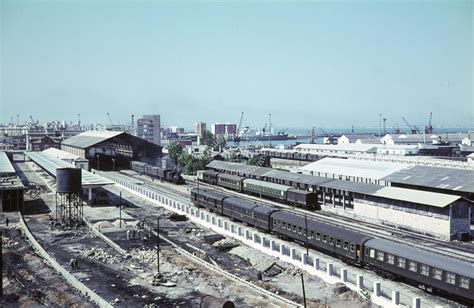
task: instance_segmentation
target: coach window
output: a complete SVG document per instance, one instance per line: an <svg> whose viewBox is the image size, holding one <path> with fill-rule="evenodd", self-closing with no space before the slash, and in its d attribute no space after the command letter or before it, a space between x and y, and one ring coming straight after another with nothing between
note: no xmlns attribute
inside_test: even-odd
<svg viewBox="0 0 474 308"><path fill-rule="evenodd" d="M321 240L321 234L320 233L316 233L316 238L317 240Z"/></svg>
<svg viewBox="0 0 474 308"><path fill-rule="evenodd" d="M334 238L333 237L329 237L329 243L330 245L334 245Z"/></svg>
<svg viewBox="0 0 474 308"><path fill-rule="evenodd" d="M327 243L327 236L323 234L322 237L322 242Z"/></svg>
<svg viewBox="0 0 474 308"><path fill-rule="evenodd" d="M429 276L429 266L425 265L426 264L421 264L420 267L420 274L425 276Z"/></svg>
<svg viewBox="0 0 474 308"><path fill-rule="evenodd" d="M314 231L310 231L310 233L309 238L312 239L314 238Z"/></svg>
<svg viewBox="0 0 474 308"><path fill-rule="evenodd" d="M286 229L286 223L284 222L282 222L282 228Z"/></svg>
<svg viewBox="0 0 474 308"><path fill-rule="evenodd" d="M348 250L349 250L349 244L346 240L345 242L344 240L343 249Z"/></svg>
<svg viewBox="0 0 474 308"><path fill-rule="evenodd" d="M350 251L353 252L355 251L355 245L356 244L352 243L350 245Z"/></svg>
<svg viewBox="0 0 474 308"><path fill-rule="evenodd" d="M390 254L387 254L387 262L388 264L392 264L393 266L394 262L394 255Z"/></svg>
<svg viewBox="0 0 474 308"><path fill-rule="evenodd" d="M370 254L368 255L372 258L375 258L375 250L374 249L370 249Z"/></svg>
<svg viewBox="0 0 474 308"><path fill-rule="evenodd" d="M291 224L287 224L287 230L291 231L292 224L291 226Z"/></svg>
<svg viewBox="0 0 474 308"><path fill-rule="evenodd" d="M417 263L413 261L409 261L409 270L415 272L417 272Z"/></svg>
<svg viewBox="0 0 474 308"><path fill-rule="evenodd" d="M342 248L341 247L342 241L340 239L336 239L336 247Z"/></svg>
<svg viewBox="0 0 474 308"><path fill-rule="evenodd" d="M456 275L454 273L446 272L446 282L450 284L455 285L455 279Z"/></svg>
<svg viewBox="0 0 474 308"><path fill-rule="evenodd" d="M433 269L433 278L438 280L442 280L442 270L434 268Z"/></svg>
<svg viewBox="0 0 474 308"><path fill-rule="evenodd" d="M406 262L405 258L399 257L398 256L397 265L397 266L401 268L405 268L405 264Z"/></svg>
<svg viewBox="0 0 474 308"><path fill-rule="evenodd" d="M273 225L276 226L278 225L276 224L278 224L276 219L273 219Z"/></svg>
<svg viewBox="0 0 474 308"><path fill-rule="evenodd" d="M296 234L297 228L294 224L293 227L293 232L295 232Z"/></svg>
<svg viewBox="0 0 474 308"><path fill-rule="evenodd" d="M302 234L302 228L300 227L298 227L298 234Z"/></svg>
<svg viewBox="0 0 474 308"><path fill-rule="evenodd" d="M384 252L378 251L377 252L377 259L378 261L382 261L383 263L384 259Z"/></svg>
<svg viewBox="0 0 474 308"><path fill-rule="evenodd" d="M278 226L281 227L282 225L282 221L278 220Z"/></svg>
<svg viewBox="0 0 474 308"><path fill-rule="evenodd" d="M470 279L466 277L460 276L459 282L459 286L466 289L469 289L470 281Z"/></svg>

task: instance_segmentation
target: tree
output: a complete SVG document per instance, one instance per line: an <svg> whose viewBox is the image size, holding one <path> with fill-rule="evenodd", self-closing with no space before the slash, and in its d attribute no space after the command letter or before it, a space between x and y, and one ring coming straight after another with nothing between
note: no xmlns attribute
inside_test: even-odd
<svg viewBox="0 0 474 308"><path fill-rule="evenodd" d="M256 155L252 157L248 160L247 164L250 165L255 165L259 160L261 156L260 155Z"/></svg>
<svg viewBox="0 0 474 308"><path fill-rule="evenodd" d="M210 148L214 148L216 144L216 139L214 135L209 131L204 131L201 137L200 141L201 145L205 145Z"/></svg>
<svg viewBox="0 0 474 308"><path fill-rule="evenodd" d="M168 153L170 158L174 163L178 163L178 159L179 157L183 152L183 147L177 142L171 142L168 147Z"/></svg>

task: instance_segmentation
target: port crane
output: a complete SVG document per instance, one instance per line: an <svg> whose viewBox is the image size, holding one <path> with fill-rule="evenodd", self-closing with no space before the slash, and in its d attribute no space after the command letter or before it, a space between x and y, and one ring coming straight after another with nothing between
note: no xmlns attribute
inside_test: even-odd
<svg viewBox="0 0 474 308"><path fill-rule="evenodd" d="M397 124L393 127L394 129L395 134L400 134L401 132L398 124Z"/></svg>
<svg viewBox="0 0 474 308"><path fill-rule="evenodd" d="M407 126L410 130L410 131L412 134L416 134L420 132L418 128L415 126L411 126L407 120L406 121L405 117L402 117L403 120Z"/></svg>
<svg viewBox="0 0 474 308"><path fill-rule="evenodd" d="M430 112L429 121L427 126L425 126L425 133L427 134L431 134L433 133L432 118L432 112Z"/></svg>
<svg viewBox="0 0 474 308"><path fill-rule="evenodd" d="M335 139L334 135L330 135L324 130L320 127L319 128L319 129L324 135L327 139L328 140L324 143L335 144Z"/></svg>
<svg viewBox="0 0 474 308"><path fill-rule="evenodd" d="M107 111L107 116L111 126L113 126L114 125L111 117L109 113Z"/></svg>

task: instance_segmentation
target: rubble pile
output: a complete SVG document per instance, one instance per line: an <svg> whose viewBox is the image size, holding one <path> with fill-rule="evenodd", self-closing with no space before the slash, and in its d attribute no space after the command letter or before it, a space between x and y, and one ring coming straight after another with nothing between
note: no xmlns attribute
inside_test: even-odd
<svg viewBox="0 0 474 308"><path fill-rule="evenodd" d="M221 251L228 251L234 248L239 246L238 242L236 240L224 238L224 239L218 241L213 243L212 245Z"/></svg>
<svg viewBox="0 0 474 308"><path fill-rule="evenodd" d="M91 249L83 253L83 256L90 259L98 261L104 263L115 264L120 263L123 261L122 257L118 256L111 255L102 249L98 249L92 248Z"/></svg>
<svg viewBox="0 0 474 308"><path fill-rule="evenodd" d="M43 187L35 183L30 183L26 190L25 189L24 195L25 201L32 200L40 198L40 195L46 192L46 189Z"/></svg>
<svg viewBox="0 0 474 308"><path fill-rule="evenodd" d="M18 245L18 241L16 241L5 236L3 236L2 243L2 247L5 248L12 248Z"/></svg>
<svg viewBox="0 0 474 308"><path fill-rule="evenodd" d="M275 261L275 258L259 252L249 247L243 246L239 246L234 248L229 251L231 253L239 256L244 259L249 261L256 270L260 271L264 271L273 265Z"/></svg>

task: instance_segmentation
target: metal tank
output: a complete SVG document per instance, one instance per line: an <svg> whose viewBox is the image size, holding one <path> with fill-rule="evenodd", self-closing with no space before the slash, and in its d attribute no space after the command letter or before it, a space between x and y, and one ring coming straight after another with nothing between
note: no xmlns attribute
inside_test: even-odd
<svg viewBox="0 0 474 308"><path fill-rule="evenodd" d="M82 174L80 168L57 168L56 171L56 193L80 193L82 188Z"/></svg>

